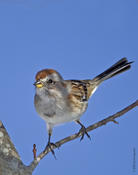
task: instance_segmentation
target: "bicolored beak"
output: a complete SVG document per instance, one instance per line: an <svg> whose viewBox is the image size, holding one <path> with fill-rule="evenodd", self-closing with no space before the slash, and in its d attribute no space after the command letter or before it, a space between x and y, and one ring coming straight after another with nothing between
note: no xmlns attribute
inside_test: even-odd
<svg viewBox="0 0 138 175"><path fill-rule="evenodd" d="M45 85L41 82L39 81L36 81L33 85L37 87L37 88L41 88Z"/></svg>

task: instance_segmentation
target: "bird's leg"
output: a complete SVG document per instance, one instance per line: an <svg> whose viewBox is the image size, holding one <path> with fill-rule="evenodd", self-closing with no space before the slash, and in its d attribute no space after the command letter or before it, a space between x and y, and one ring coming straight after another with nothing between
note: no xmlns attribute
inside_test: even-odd
<svg viewBox="0 0 138 175"><path fill-rule="evenodd" d="M87 137L91 140L91 138L89 134L88 134L84 125L78 120L76 121L81 127L80 131L79 129L79 134L82 133L82 135L80 141L82 141L84 137L85 133Z"/></svg>
<svg viewBox="0 0 138 175"><path fill-rule="evenodd" d="M56 160L56 158L55 153L52 147L53 147L53 146L57 148L56 144L50 142L51 137L52 133L50 130L48 133L48 142L46 146L45 151L48 147Z"/></svg>

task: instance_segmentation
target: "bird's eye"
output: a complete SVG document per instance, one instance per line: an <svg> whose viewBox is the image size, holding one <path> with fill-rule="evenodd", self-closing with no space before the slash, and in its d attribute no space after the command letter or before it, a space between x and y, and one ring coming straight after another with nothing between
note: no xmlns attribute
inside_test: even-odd
<svg viewBox="0 0 138 175"><path fill-rule="evenodd" d="M51 84L53 83L53 80L51 79L50 78L47 82Z"/></svg>

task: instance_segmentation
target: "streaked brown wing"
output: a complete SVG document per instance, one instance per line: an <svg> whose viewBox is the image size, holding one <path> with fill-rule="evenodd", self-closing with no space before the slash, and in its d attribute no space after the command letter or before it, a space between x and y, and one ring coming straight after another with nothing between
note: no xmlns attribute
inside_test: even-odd
<svg viewBox="0 0 138 175"><path fill-rule="evenodd" d="M84 101L87 101L87 88L86 83L81 82L83 81L75 80L71 80L72 89L71 90L71 94L77 98L77 100L82 101L80 102Z"/></svg>
<svg viewBox="0 0 138 175"><path fill-rule="evenodd" d="M92 94L96 87L94 82L94 84L90 83L93 81L89 80L71 80L72 85L72 89L71 91L72 95L73 95L80 101L88 101L88 100Z"/></svg>

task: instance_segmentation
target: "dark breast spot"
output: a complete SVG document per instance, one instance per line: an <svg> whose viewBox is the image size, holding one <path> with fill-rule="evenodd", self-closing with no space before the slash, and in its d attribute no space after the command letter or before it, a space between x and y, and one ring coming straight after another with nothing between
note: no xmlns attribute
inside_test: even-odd
<svg viewBox="0 0 138 175"><path fill-rule="evenodd" d="M43 113L45 116L50 118L55 117L53 116L57 113L54 112L50 112L52 113Z"/></svg>

